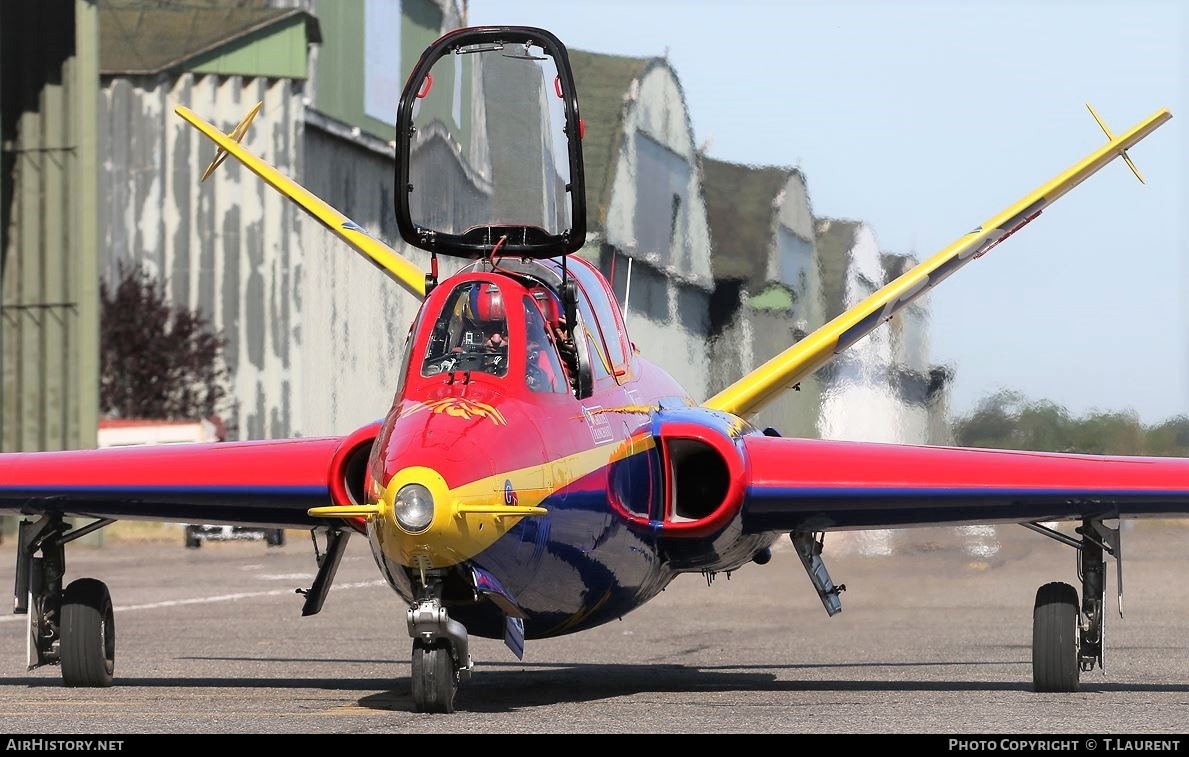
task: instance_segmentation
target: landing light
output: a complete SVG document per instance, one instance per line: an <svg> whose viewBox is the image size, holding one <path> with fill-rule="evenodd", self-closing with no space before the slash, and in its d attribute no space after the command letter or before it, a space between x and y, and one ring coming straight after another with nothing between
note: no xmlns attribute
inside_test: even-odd
<svg viewBox="0 0 1189 757"><path fill-rule="evenodd" d="M401 487L396 496L394 503L394 511L397 522L403 529L411 533L418 533L424 531L431 523L434 513L434 504L432 495L427 488L419 484L408 484Z"/></svg>

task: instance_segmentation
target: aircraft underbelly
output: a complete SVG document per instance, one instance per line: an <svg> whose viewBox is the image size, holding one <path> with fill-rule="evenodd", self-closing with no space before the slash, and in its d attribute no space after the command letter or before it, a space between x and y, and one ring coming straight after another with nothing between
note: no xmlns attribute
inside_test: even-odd
<svg viewBox="0 0 1189 757"><path fill-rule="evenodd" d="M565 506L552 508L547 518L523 520L508 536L472 560L475 564L497 576L517 606L525 613L526 638L541 638L599 625L623 616L657 594L671 577L657 560L652 545L611 515L602 490L582 496L569 495ZM502 636L502 623L497 632Z"/></svg>

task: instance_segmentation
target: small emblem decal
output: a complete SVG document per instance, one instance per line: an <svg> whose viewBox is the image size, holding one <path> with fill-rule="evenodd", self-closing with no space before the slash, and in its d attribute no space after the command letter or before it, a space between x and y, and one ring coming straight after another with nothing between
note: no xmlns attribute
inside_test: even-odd
<svg viewBox="0 0 1189 757"><path fill-rule="evenodd" d="M602 444L612 441L612 432L606 415L602 413L602 408L599 406L588 407L582 406L583 415L590 430L593 442L596 444Z"/></svg>

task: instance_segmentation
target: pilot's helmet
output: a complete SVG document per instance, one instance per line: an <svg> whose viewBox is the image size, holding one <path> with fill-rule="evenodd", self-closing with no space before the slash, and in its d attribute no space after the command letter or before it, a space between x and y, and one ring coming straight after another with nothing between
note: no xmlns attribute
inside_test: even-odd
<svg viewBox="0 0 1189 757"><path fill-rule="evenodd" d="M506 322L506 315L502 294L498 286L492 283L482 283L471 286L465 309L465 313L468 319L481 326L502 328Z"/></svg>

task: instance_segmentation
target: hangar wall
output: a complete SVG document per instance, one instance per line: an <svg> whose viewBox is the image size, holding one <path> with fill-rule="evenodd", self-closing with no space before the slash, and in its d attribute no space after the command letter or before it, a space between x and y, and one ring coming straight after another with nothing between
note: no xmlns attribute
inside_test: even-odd
<svg viewBox="0 0 1189 757"><path fill-rule="evenodd" d="M6 452L90 447L95 445L98 401L97 214L95 102L98 84L97 4L86 0L49 0L37 3L0 3L0 100L3 152L0 173L0 254L4 255L0 275L0 449Z"/></svg>

